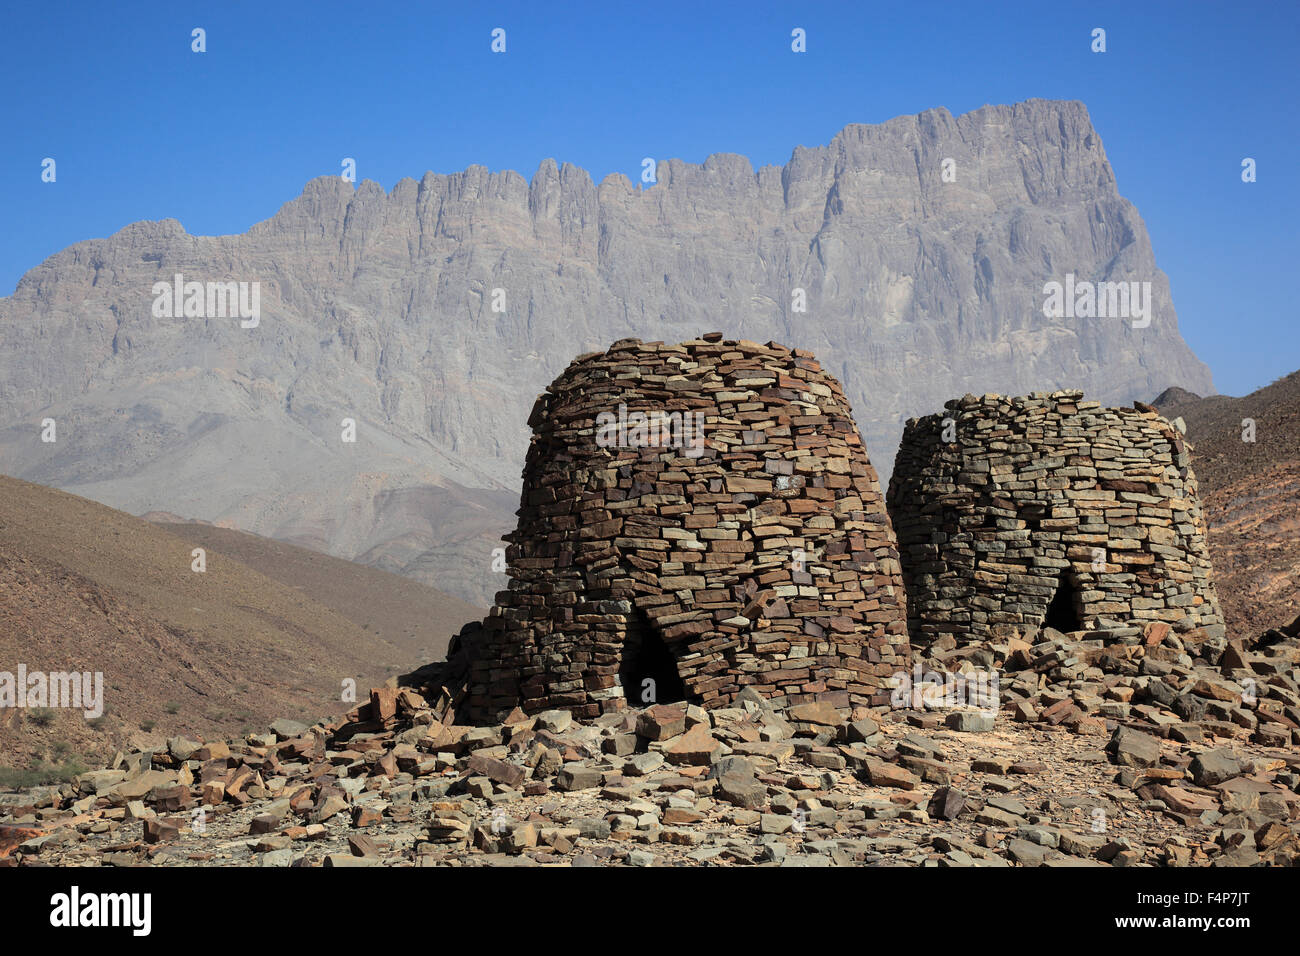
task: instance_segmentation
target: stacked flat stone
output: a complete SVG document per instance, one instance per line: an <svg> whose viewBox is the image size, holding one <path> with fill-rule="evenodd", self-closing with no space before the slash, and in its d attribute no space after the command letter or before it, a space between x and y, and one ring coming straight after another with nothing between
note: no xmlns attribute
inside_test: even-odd
<svg viewBox="0 0 1300 956"><path fill-rule="evenodd" d="M646 703L642 687L624 689L619 673L630 634L648 627L671 653L687 699L707 707L725 706L747 687L787 705L815 700L878 705L888 702L890 679L908 664L905 599L897 550L878 483L840 385L805 351L743 341L724 341L716 332L678 345L621 340L605 352L579 356L538 400L529 421L534 431L525 466L517 530L507 537L510 581L482 626L462 635L470 679L459 712L481 722L519 705L528 713L561 707L583 717ZM599 416L618 417L621 404L627 415L698 415L704 429L693 447L610 446Z"/></svg>
<svg viewBox="0 0 1300 956"><path fill-rule="evenodd" d="M1191 641L1225 634L1212 579L1205 524L1185 439L1151 407L1107 408L1082 399L1082 391L1061 391L1014 398L992 395L949 401L942 413L907 422L889 488L889 510L899 542L908 594L912 645L925 648L949 635L959 645L1028 635L1039 629L1064 576L1080 623L1096 619L1164 621Z"/></svg>

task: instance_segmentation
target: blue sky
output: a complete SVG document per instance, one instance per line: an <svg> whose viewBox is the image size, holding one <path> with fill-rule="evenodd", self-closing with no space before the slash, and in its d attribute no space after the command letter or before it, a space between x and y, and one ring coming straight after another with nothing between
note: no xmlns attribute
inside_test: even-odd
<svg viewBox="0 0 1300 956"><path fill-rule="evenodd" d="M0 32L0 176L0 295L10 293L23 272L74 241L109 235L134 220L177 218L191 234L234 234L271 215L316 175L339 173L341 157L356 157L359 175L391 188L401 177L452 172L474 163L532 174L546 156L585 167L596 181L616 171L636 180L644 156L700 162L712 152L744 153L757 165L786 163L794 146L826 144L845 124L877 122L943 105L957 115L988 103L1011 103L1034 97L1080 99L1088 106L1125 196L1136 204L1150 231L1158 265L1169 275L1184 337L1213 371L1219 391L1240 395L1300 367L1300 334L1290 289L1300 257L1296 84L1300 57L1300 5L1295 2L1173 3L964 2L513 4L268 2L148 3L128 1L10 5ZM1248 155L1258 162L1258 182L1242 184L1239 164ZM790 53L792 28L807 30L807 54ZM507 54L492 56L490 32L506 28ZM190 52L190 30L207 29L207 53ZM1107 29L1107 53L1089 51L1092 28ZM57 183L41 183L41 160L57 159Z"/></svg>

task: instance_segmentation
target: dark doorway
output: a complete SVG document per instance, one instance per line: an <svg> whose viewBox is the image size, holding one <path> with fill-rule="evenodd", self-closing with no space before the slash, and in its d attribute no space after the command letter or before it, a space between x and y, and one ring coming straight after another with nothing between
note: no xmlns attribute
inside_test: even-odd
<svg viewBox="0 0 1300 956"><path fill-rule="evenodd" d="M686 689L678 673L675 657L654 626L649 621L643 611L636 609L629 620L619 673L625 696L629 705L635 707L677 702L686 700ZM653 686L653 699L644 699ZM646 685L647 679L653 681L653 685Z"/></svg>
<svg viewBox="0 0 1300 956"><path fill-rule="evenodd" d="M1060 576L1056 592L1049 603L1043 624L1062 632L1078 631L1082 629L1079 611L1079 600L1069 572L1065 571Z"/></svg>

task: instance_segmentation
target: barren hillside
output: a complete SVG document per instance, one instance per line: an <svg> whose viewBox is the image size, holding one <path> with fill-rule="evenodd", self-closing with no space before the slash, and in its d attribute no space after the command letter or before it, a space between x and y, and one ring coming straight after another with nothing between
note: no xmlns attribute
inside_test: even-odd
<svg viewBox="0 0 1300 956"><path fill-rule="evenodd" d="M1245 397L1212 396L1205 399L1181 389L1169 389L1154 401L1168 418L1182 417L1195 448L1194 462L1210 527L1210 542L1218 593L1231 635L1240 636L1283 625L1300 614L1300 509L1300 372L1295 372ZM1254 422L1254 441L1243 440L1249 435L1247 418Z"/></svg>
<svg viewBox="0 0 1300 956"><path fill-rule="evenodd" d="M102 672L105 716L93 722L70 710L6 709L0 728L0 765L24 768L31 761L76 765L148 733L235 734L281 716L310 718L345 710L341 682L352 677L362 689L423 659L463 610L474 617L474 610L425 587L429 619L428 637L413 628L418 585L372 570L338 563L319 563L282 544L260 559L254 538L213 534L207 539L206 572L192 571L192 550L203 535L179 537L138 518L62 492L0 476L0 672L81 671ZM370 588L376 597L374 626L367 631L357 596Z"/></svg>

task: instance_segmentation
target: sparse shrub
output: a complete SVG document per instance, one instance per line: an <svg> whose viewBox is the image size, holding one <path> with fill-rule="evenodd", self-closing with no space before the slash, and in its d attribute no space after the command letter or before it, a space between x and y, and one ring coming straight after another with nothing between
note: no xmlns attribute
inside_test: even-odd
<svg viewBox="0 0 1300 956"><path fill-rule="evenodd" d="M77 758L67 758L57 770L59 778L59 782L67 782L80 775L89 771L90 768L84 764Z"/></svg>
<svg viewBox="0 0 1300 956"><path fill-rule="evenodd" d="M145 732L152 732L156 725L156 721L148 720L141 723L140 726L141 730Z"/></svg>
<svg viewBox="0 0 1300 956"><path fill-rule="evenodd" d="M46 728L52 724L56 715L56 711L51 708L36 708L28 711L28 719L32 721L37 727Z"/></svg>
<svg viewBox="0 0 1300 956"><path fill-rule="evenodd" d="M169 715L176 715L181 709L179 704L173 701L166 702L165 709Z"/></svg>
<svg viewBox="0 0 1300 956"><path fill-rule="evenodd" d="M33 768L23 770L7 767L0 767L0 786L11 789L23 789L42 785L39 772Z"/></svg>
<svg viewBox="0 0 1300 956"><path fill-rule="evenodd" d="M59 765L52 765L39 760L27 769L0 767L0 786L13 789L20 789L68 782L89 769L78 760L70 759Z"/></svg>

